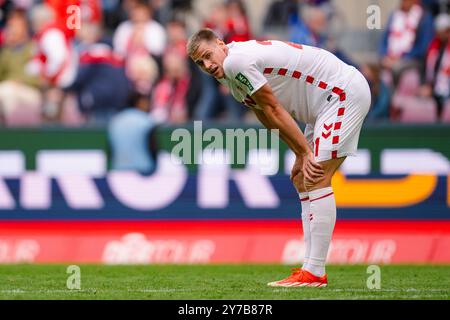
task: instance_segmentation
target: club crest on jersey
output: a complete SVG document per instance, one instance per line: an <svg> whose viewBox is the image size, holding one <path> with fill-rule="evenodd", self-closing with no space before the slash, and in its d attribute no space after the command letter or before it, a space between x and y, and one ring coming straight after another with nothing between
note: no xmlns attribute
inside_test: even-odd
<svg viewBox="0 0 450 320"><path fill-rule="evenodd" d="M248 78L243 75L242 73L238 73L236 77L237 80L243 84L251 91L255 90L254 89L253 85L251 83L248 79Z"/></svg>

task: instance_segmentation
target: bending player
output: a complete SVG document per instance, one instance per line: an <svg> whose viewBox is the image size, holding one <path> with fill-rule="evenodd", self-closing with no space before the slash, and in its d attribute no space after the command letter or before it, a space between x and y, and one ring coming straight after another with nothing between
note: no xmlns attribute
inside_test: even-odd
<svg viewBox="0 0 450 320"><path fill-rule="evenodd" d="M264 126L270 129L279 129L279 135L295 154L296 158L291 174L291 179L300 196L302 211L302 223L306 248L303 267L294 269L292 274L285 279L269 283L268 286L281 286L285 287L304 286L322 287L327 285L327 276L325 272L326 259L336 219L336 205L331 183L331 179L346 157L355 153L363 121L369 109L371 100L370 89L366 80L359 71L343 62L328 51L314 47L279 41L260 41L234 42L227 45L211 29L202 29L191 37L187 46L188 54L201 69L214 77L221 83L228 87L235 98L253 110ZM306 124L304 135L294 119Z"/></svg>

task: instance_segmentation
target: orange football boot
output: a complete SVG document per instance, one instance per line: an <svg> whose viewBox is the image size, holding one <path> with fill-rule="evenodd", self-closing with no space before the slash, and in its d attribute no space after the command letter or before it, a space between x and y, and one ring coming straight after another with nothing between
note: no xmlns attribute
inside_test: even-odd
<svg viewBox="0 0 450 320"><path fill-rule="evenodd" d="M298 278L298 275L301 274L302 270L301 268L293 268L292 270L292 274L286 278L278 281L275 281L268 283L268 286L276 287L279 286L288 286L288 284L295 283L297 278Z"/></svg>
<svg viewBox="0 0 450 320"><path fill-rule="evenodd" d="M292 274L288 278L278 281L269 283L268 286L285 287L327 287L327 275L320 277L316 276L309 272L305 270L298 268L294 268Z"/></svg>

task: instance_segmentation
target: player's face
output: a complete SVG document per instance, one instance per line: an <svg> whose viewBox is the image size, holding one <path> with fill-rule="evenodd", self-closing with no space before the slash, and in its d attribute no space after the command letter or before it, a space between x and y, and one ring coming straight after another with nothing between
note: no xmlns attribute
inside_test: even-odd
<svg viewBox="0 0 450 320"><path fill-rule="evenodd" d="M202 70L218 79L224 78L225 76L223 67L223 63L227 55L227 48L224 42L218 39L218 40L209 42L205 41L200 42L198 49L193 53L191 57L193 60Z"/></svg>

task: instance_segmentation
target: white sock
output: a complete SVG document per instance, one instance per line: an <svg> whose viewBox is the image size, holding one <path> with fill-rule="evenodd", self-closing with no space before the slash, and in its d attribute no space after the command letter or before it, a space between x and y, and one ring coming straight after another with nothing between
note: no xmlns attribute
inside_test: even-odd
<svg viewBox="0 0 450 320"><path fill-rule="evenodd" d="M306 192L302 193L299 193L299 198L301 202L301 208L302 226L304 237L305 250L305 254L302 268L305 268L308 262L311 246L310 220L310 207L309 194Z"/></svg>
<svg viewBox="0 0 450 320"><path fill-rule="evenodd" d="M311 247L308 262L305 268L306 270L319 277L325 275L325 264L336 220L336 203L332 188L328 187L309 192L310 204L310 211L312 215L312 220L310 221L311 241Z"/></svg>

